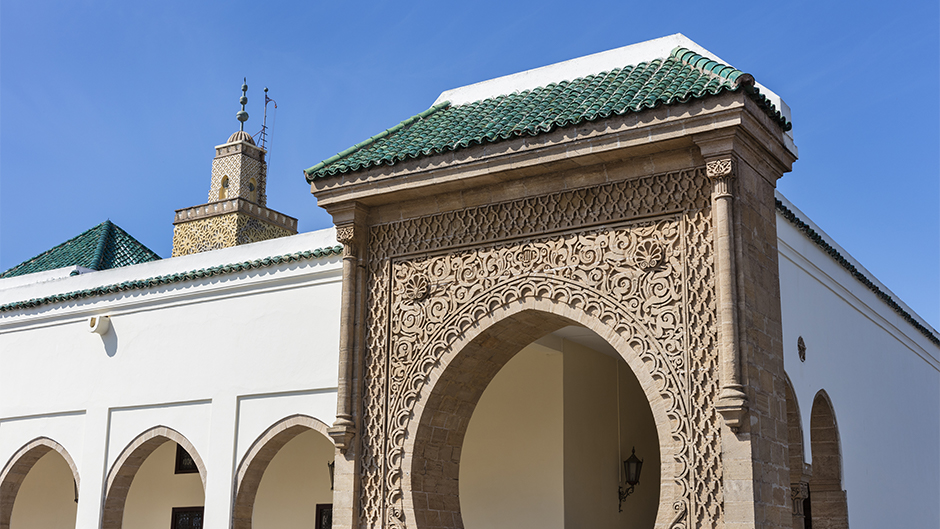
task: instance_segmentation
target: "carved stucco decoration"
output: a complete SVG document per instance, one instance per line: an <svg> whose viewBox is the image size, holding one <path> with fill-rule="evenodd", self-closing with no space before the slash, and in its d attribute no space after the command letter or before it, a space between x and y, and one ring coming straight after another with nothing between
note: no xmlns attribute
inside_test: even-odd
<svg viewBox="0 0 940 529"><path fill-rule="evenodd" d="M792 515L801 517L805 515L804 510L804 500L809 499L809 484L806 482L798 482L791 485Z"/></svg>
<svg viewBox="0 0 940 529"><path fill-rule="evenodd" d="M230 213L178 224L174 228L173 248L172 255L174 257L241 245L292 235L293 233L281 227L238 213Z"/></svg>
<svg viewBox="0 0 940 529"><path fill-rule="evenodd" d="M675 513L669 527L702 527L721 524L722 508L719 418L713 406L719 390L710 186L701 168L436 215L371 227L367 337L362 404L360 527L413 527L403 514L402 464L406 430L428 376L457 335L494 307L521 296L543 296L578 307L614 329L645 362L665 401L675 444L675 498L660 498L672 502ZM642 215L646 220L628 221Z"/></svg>

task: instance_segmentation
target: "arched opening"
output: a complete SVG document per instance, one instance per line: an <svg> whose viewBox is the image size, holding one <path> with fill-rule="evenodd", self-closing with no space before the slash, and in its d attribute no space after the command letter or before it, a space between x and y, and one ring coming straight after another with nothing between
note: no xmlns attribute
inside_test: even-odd
<svg viewBox="0 0 940 529"><path fill-rule="evenodd" d="M145 529L164 529L168 527L183 529L202 527L206 470L201 458L193 445L177 431L164 427L157 427L143 433L128 445L115 462L108 476L102 524L102 529L119 529L124 526Z"/></svg>
<svg viewBox="0 0 940 529"><path fill-rule="evenodd" d="M284 419L272 426L259 437L245 455L236 473L236 496L233 514L233 529L249 529L253 527L276 527L290 529L329 527L332 513L332 486L331 467L336 449L327 433L327 426L322 422L309 416L295 415Z"/></svg>
<svg viewBox="0 0 940 529"><path fill-rule="evenodd" d="M68 452L58 443L42 436L28 443L14 454L0 473L0 529L57 529L75 526L79 485L79 479L76 466Z"/></svg>
<svg viewBox="0 0 940 529"><path fill-rule="evenodd" d="M805 455L803 439L803 430L798 402L789 377L785 377L785 389L786 411L788 431L788 459L791 490L792 512L792 525L794 529L806 529L811 525L805 521L808 509L809 479L810 473L805 462Z"/></svg>
<svg viewBox="0 0 940 529"><path fill-rule="evenodd" d="M810 418L812 465L812 476L809 483L811 514L811 528L816 529L848 529L847 501L846 493L842 488L842 469L841 444L836 419L830 398L824 390L820 390L814 400Z"/></svg>
<svg viewBox="0 0 940 529"><path fill-rule="evenodd" d="M253 178L251 178L248 183L248 199L250 202L257 203L258 196L258 192L256 180Z"/></svg>
<svg viewBox="0 0 940 529"><path fill-rule="evenodd" d="M218 200L224 200L228 197L229 180L228 176L223 176L221 182L218 195Z"/></svg>
<svg viewBox="0 0 940 529"><path fill-rule="evenodd" d="M651 407L650 392L656 387L636 355L624 343L613 344L615 336L601 337L575 319L533 310L521 310L503 317L494 313L492 325L480 324L481 332L454 346L427 383L432 388L418 408L406 441L404 467L406 474L404 497L405 518L412 517L417 527L569 527L651 527L667 518L673 499L669 438L663 435L667 420L656 393ZM623 465L633 447L644 462L640 482L620 508L619 487L624 486Z"/></svg>

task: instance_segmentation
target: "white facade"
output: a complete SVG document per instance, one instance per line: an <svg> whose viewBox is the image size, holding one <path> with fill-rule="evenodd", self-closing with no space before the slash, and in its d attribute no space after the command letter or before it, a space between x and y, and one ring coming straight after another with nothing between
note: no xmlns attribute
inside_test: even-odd
<svg viewBox="0 0 940 529"><path fill-rule="evenodd" d="M98 527L101 523L103 494L108 476L120 455L139 435L157 426L171 427L190 442L205 466L205 509L209 527L228 527L236 468L254 442L270 427L290 415L303 414L328 425L335 419L337 374L338 312L341 289L340 258L335 254L240 272L6 313L0 319L0 458L5 466L26 443L43 436L60 444L74 461L80 480L76 527ZM22 277L0 281L0 304L114 284L335 246L334 231L330 229L233 248L31 284ZM111 328L103 336L89 331L89 317L109 316Z"/></svg>
<svg viewBox="0 0 940 529"><path fill-rule="evenodd" d="M802 418L806 463L812 463L810 416L814 399L820 391L825 391L832 403L841 442L843 478L851 527L940 527L940 348L929 340L778 212L777 223L785 369L793 386ZM937 336L936 332L779 193L777 198L906 311ZM805 361L799 359L798 341L801 336L806 346Z"/></svg>
<svg viewBox="0 0 940 529"><path fill-rule="evenodd" d="M270 427L286 417L301 413L329 426L335 417L341 269L340 257L335 254L194 280L8 312L0 316L0 460L7 468L21 447L41 436L56 441L70 454L80 478L76 528L100 527L107 479L125 448L142 433L161 425L179 432L192 444L205 466L206 527L222 529L231 525L236 473L247 452ZM811 409L820 390L829 395L837 421L851 527L936 527L940 519L940 349L779 213L778 234L786 370L799 406L807 464L813 464ZM46 273L0 281L0 304L148 278L335 246L332 229L233 248L77 276ZM89 331L89 317L109 316L110 328L103 336ZM827 237L826 241L889 296L895 297ZM823 233L781 195L778 199L817 232ZM805 342L805 361L799 360L798 338ZM467 453L487 449L484 435L479 448L466 447Z"/></svg>

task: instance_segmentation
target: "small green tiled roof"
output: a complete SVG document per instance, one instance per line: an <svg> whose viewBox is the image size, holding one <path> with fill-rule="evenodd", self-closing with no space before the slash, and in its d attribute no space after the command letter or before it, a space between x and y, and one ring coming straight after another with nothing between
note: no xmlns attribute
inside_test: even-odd
<svg viewBox="0 0 940 529"><path fill-rule="evenodd" d="M487 142L493 143L524 135L535 136L555 129L666 105L682 103L731 91L743 90L787 132L792 125L753 84L753 77L684 48L676 48L668 57L524 91L454 106L445 101L304 171L307 181L365 169L380 165L393 165L401 161L459 149Z"/></svg>
<svg viewBox="0 0 940 529"><path fill-rule="evenodd" d="M161 259L158 255L117 226L108 220L55 247L0 274L0 278L12 277L72 266L79 266L94 270L104 270L142 263Z"/></svg>

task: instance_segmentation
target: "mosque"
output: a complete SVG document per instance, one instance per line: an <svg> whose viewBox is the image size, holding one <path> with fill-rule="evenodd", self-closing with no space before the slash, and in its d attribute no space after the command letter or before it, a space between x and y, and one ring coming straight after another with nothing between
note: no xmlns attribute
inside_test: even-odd
<svg viewBox="0 0 940 529"><path fill-rule="evenodd" d="M940 527L940 335L774 188L798 156L789 109L776 93L680 34L446 91L428 109L304 171L304 177L336 226L298 235L296 219L268 207L266 152L244 129L247 86L243 86L241 128L215 149L206 203L175 211L172 258L161 258L109 221L0 274L0 529L497 528L823 528Z"/></svg>

